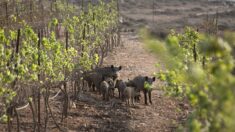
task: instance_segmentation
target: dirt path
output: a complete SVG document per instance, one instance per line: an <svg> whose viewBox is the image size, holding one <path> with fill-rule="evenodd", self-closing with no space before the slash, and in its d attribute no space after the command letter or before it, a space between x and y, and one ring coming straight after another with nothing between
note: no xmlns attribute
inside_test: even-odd
<svg viewBox="0 0 235 132"><path fill-rule="evenodd" d="M143 132L170 131L174 131L178 123L185 118L184 112L180 109L179 103L169 98L164 97L159 89L158 80L156 83L156 90L153 91L153 105L146 106L143 102L143 94L141 102L134 107L127 108L126 105L117 99L111 99L111 101L107 102L102 101L100 96L96 94L88 92L80 94L80 101L76 103L77 108L73 109L68 119L70 123L67 127L71 131L95 131L126 132L130 131ZM152 75L153 72L158 71L154 65L157 61L154 56L149 53L144 49L142 44L139 42L138 38L128 33L123 36L123 46L116 49L106 58L105 57L104 65L111 65L109 64L120 65L124 67L120 73L120 77L124 80L131 78L137 75Z"/></svg>

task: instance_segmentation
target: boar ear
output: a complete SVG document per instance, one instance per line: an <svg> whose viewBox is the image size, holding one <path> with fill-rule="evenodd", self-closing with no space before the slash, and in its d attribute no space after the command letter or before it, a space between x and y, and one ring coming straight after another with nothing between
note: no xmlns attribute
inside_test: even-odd
<svg viewBox="0 0 235 132"><path fill-rule="evenodd" d="M154 77L151 79L154 81L157 79Z"/></svg>
<svg viewBox="0 0 235 132"><path fill-rule="evenodd" d="M148 79L148 76L145 76L145 81L149 80Z"/></svg>
<svg viewBox="0 0 235 132"><path fill-rule="evenodd" d="M111 69L114 69L114 67L115 66L111 65Z"/></svg>
<svg viewBox="0 0 235 132"><path fill-rule="evenodd" d="M123 69L122 68L122 66L119 66L119 70Z"/></svg>

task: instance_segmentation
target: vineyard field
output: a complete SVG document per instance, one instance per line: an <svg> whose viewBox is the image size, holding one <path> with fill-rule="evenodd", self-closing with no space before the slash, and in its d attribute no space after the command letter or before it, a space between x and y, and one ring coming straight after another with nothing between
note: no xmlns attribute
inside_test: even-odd
<svg viewBox="0 0 235 132"><path fill-rule="evenodd" d="M219 1L215 0L83 0L0 0L0 132L163 132L182 132L231 132L235 131L235 6L235 2L231 0Z"/></svg>

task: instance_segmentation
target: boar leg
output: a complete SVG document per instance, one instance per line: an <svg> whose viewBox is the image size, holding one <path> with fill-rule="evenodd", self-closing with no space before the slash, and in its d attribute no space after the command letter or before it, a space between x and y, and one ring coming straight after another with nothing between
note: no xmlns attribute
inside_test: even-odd
<svg viewBox="0 0 235 132"><path fill-rule="evenodd" d="M102 95L103 93L103 100L105 100L105 93L103 91Z"/></svg>
<svg viewBox="0 0 235 132"><path fill-rule="evenodd" d="M151 89L148 93L149 97L149 101L151 105L152 104L151 95Z"/></svg>
<svg viewBox="0 0 235 132"><path fill-rule="evenodd" d="M118 88L119 95L119 99L121 99L121 92Z"/></svg>
<svg viewBox="0 0 235 132"><path fill-rule="evenodd" d="M136 106L134 104L134 97L131 98L132 106Z"/></svg>
<svg viewBox="0 0 235 132"><path fill-rule="evenodd" d="M144 97L145 105L148 105L147 100L147 92L148 91L144 90Z"/></svg>

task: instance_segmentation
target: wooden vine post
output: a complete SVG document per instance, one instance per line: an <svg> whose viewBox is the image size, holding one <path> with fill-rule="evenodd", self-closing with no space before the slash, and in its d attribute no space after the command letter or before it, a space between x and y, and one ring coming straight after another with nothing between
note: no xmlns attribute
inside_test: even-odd
<svg viewBox="0 0 235 132"><path fill-rule="evenodd" d="M85 40L86 36L86 23L84 23L83 30L83 38L82 36L83 42ZM83 44L81 49L82 51L81 55L83 58L84 45Z"/></svg>
<svg viewBox="0 0 235 132"><path fill-rule="evenodd" d="M69 99L67 87L67 80L66 80L68 76L68 73L66 69L64 69L64 73L65 77L64 82L64 94L65 96L64 107L62 116L63 114L65 117L66 119L68 115L69 102ZM69 34L68 29L66 29L65 34L65 44L66 52L68 52L69 44ZM67 10L69 6L69 1L67 0ZM63 115L62 117L62 122L63 120Z"/></svg>
<svg viewBox="0 0 235 132"><path fill-rule="evenodd" d="M38 132L40 132L41 120L41 113L40 115L41 110L39 109L41 109L40 102L41 98L40 87L38 87L38 92L37 90L38 94ZM41 43L41 38L42 40L41 36L42 38L41 31L39 28L38 33L38 66L40 67L41 64L40 59L40 55ZM40 82L40 72L38 75L38 79Z"/></svg>
<svg viewBox="0 0 235 132"><path fill-rule="evenodd" d="M96 29L95 20L95 12L93 12L93 25L94 33L96 33Z"/></svg>
<svg viewBox="0 0 235 132"><path fill-rule="evenodd" d="M7 27L9 25L8 20L9 15L8 14L8 2L6 0L5 4L5 8L6 16L6 21Z"/></svg>
<svg viewBox="0 0 235 132"><path fill-rule="evenodd" d="M67 80L66 82L67 75L67 71L68 70L64 69L64 74L65 76L63 86L64 86L64 90L61 91L64 93L64 99L65 97L64 101L62 115L61 122L63 122L64 118L67 118L68 113L69 99L67 87ZM65 44L66 52L68 51L69 43L68 45L69 38L69 34L67 29L66 28L65 35Z"/></svg>
<svg viewBox="0 0 235 132"><path fill-rule="evenodd" d="M16 55L20 54L19 53L20 39L21 34L21 30L19 29L18 28L17 35L16 49ZM21 131L20 130L20 124L18 112L17 113L15 106L14 109L15 114L16 112L17 122L17 132ZM14 84L15 85L13 86L14 88L17 81L17 79L16 77ZM14 68L17 68L17 64L16 62L16 67ZM16 71L17 73L18 76L18 71Z"/></svg>
<svg viewBox="0 0 235 132"><path fill-rule="evenodd" d="M121 41L120 28L120 13L119 0L117 0L117 14L118 12L117 21L117 27L118 25L117 29L118 27L117 31L118 29L117 33L118 37L117 35L118 39L117 37L117 46L120 46Z"/></svg>
<svg viewBox="0 0 235 132"><path fill-rule="evenodd" d="M30 22L33 22L33 5L32 0L30 0Z"/></svg>

